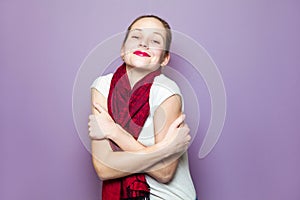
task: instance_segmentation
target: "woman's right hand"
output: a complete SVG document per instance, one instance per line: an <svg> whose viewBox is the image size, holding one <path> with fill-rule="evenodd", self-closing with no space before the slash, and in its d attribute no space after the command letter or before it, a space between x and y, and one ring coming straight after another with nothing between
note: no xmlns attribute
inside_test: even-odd
<svg viewBox="0 0 300 200"><path fill-rule="evenodd" d="M181 114L170 126L166 135L162 141L163 144L167 146L166 147L168 150L169 154L168 156L178 153L182 153L186 151L188 147L191 137L189 134L190 130L187 124L185 122L184 124L185 115L183 114Z"/></svg>
<svg viewBox="0 0 300 200"><path fill-rule="evenodd" d="M91 139L99 140L104 139L110 139L111 135L113 135L114 134L116 129L118 128L116 124L109 114L102 106L98 104L94 104L94 108L98 111L98 114L94 114L89 116L89 124L88 122L89 130L89 135Z"/></svg>

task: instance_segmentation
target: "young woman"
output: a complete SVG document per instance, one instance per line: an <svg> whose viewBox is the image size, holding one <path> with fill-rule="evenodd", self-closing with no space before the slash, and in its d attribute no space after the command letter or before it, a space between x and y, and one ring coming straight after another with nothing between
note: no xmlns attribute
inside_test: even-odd
<svg viewBox="0 0 300 200"><path fill-rule="evenodd" d="M92 114L89 121L89 132L92 144L93 163L98 176L103 180L102 199L173 199L195 200L196 196L188 165L187 150L190 139L188 126L184 122L184 116L182 112L182 96L176 83L165 76L161 72L161 68L169 63L170 55L171 33L169 24L158 16L146 15L136 18L128 28L121 50L121 55L124 63L113 73L102 76L95 80L92 86Z"/></svg>

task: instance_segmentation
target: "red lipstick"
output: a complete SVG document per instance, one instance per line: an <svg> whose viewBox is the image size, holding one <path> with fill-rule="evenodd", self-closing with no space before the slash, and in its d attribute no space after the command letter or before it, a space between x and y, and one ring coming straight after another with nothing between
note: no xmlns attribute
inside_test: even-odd
<svg viewBox="0 0 300 200"><path fill-rule="evenodd" d="M137 51L132 52L136 55L143 57L150 57L150 55L148 53L137 50Z"/></svg>

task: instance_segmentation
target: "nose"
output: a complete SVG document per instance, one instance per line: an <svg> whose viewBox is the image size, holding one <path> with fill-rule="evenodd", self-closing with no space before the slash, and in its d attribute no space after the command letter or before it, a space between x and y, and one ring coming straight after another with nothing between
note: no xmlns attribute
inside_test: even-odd
<svg viewBox="0 0 300 200"><path fill-rule="evenodd" d="M145 42L147 41L141 40L139 44L139 46L144 48L148 48L148 44Z"/></svg>

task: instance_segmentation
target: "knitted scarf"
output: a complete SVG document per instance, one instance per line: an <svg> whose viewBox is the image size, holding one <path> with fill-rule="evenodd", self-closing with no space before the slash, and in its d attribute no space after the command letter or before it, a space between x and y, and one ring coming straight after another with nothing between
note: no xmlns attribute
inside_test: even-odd
<svg viewBox="0 0 300 200"><path fill-rule="evenodd" d="M126 72L126 64L124 63L117 69L112 78L107 102L108 104L108 111L113 120L121 126L136 139L137 139L149 114L150 109L149 104L149 100L150 90L155 77L161 73L160 69L159 69L148 74L136 83L132 89ZM121 178L109 180L103 182L102 195L102 200L126 200L133 199L137 200L142 199L149 199L150 193L150 188L146 181L145 174L139 173L141 174L134 174ZM122 151L114 142L110 141L110 145L114 151Z"/></svg>

